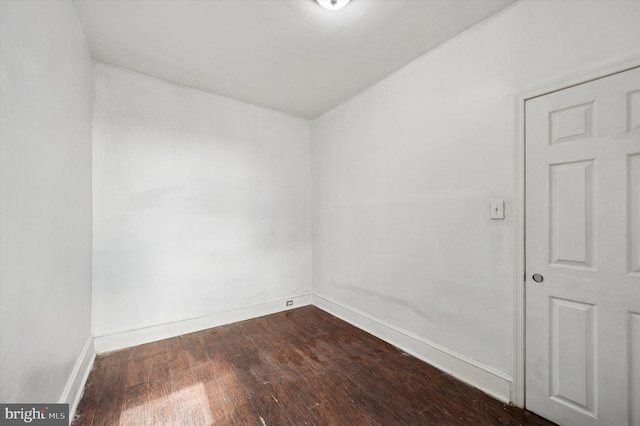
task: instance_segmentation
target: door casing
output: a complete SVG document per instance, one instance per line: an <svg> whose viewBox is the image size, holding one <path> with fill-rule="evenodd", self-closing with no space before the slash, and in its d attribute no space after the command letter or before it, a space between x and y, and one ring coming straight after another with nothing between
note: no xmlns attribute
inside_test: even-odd
<svg viewBox="0 0 640 426"><path fill-rule="evenodd" d="M516 121L516 128L514 158L514 193L513 201L514 227L513 250L515 254L514 279L514 351L513 377L510 400L517 405L525 408L525 385L526 381L525 368L525 337L526 333L525 322L525 293L526 256L525 247L526 238L525 227L525 204L526 200L525 185L525 102L529 99L623 72L636 67L640 66L640 57L635 57L625 60L603 65L553 80L531 88L516 95L515 103Z"/></svg>

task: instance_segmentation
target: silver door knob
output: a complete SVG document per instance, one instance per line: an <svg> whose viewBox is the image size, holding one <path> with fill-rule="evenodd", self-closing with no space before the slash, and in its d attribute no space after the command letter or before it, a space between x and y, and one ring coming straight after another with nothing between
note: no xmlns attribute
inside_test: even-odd
<svg viewBox="0 0 640 426"><path fill-rule="evenodd" d="M536 274L533 274L532 278L535 282L540 283L544 281L544 277L540 274L538 273L534 273Z"/></svg>

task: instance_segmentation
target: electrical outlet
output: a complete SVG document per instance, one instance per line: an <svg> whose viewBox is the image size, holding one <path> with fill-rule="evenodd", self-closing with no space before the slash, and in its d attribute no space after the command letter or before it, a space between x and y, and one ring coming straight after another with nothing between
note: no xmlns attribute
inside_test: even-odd
<svg viewBox="0 0 640 426"><path fill-rule="evenodd" d="M290 300L286 301L286 306L292 306L293 304L293 300Z"/></svg>

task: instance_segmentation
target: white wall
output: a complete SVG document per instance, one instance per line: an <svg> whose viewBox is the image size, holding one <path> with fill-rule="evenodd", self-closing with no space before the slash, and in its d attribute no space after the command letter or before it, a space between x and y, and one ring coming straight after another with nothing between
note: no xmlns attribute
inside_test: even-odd
<svg viewBox="0 0 640 426"><path fill-rule="evenodd" d="M312 144L314 199L314 293L442 348L509 379L513 369L514 231L512 201L514 194L515 95L533 86L589 68L640 55L640 2L602 1L521 1L427 54L312 123ZM489 200L506 199L508 217L503 221L489 221Z"/></svg>
<svg viewBox="0 0 640 426"><path fill-rule="evenodd" d="M1 107L0 162L0 402L72 402L82 380L82 362L90 362L91 254L91 153L92 65L90 52L71 1L4 1L0 2Z"/></svg>
<svg viewBox="0 0 640 426"><path fill-rule="evenodd" d="M315 293L507 376L512 373L514 259L512 210L515 95L537 84L640 53L640 2L523 1L439 47L316 121L311 130L314 182ZM309 293L312 289L309 131L307 121L109 66L97 64L93 137L94 195L93 331L97 336L137 329ZM1 401L56 401L70 394L70 383L90 339L91 261L91 58L71 2L1 1L1 71L0 268L1 287L0 396ZM488 220L488 201L495 198L507 199L507 220L499 222Z"/></svg>
<svg viewBox="0 0 640 426"><path fill-rule="evenodd" d="M99 336L179 321L282 298L310 293L312 267L311 244L311 177L308 121L302 119L167 82L117 67L97 63L93 137L94 250L93 265L93 331Z"/></svg>

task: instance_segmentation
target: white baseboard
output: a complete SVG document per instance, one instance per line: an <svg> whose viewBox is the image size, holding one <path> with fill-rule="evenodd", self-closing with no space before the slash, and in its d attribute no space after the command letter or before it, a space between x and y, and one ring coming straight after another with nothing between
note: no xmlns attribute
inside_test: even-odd
<svg viewBox="0 0 640 426"><path fill-rule="evenodd" d="M59 402L69 404L69 424L73 419L79 403L81 399L88 376L93 367L95 357L94 340L91 335L87 340L75 364L71 374L64 389Z"/></svg>
<svg viewBox="0 0 640 426"><path fill-rule="evenodd" d="M231 323L250 319L292 309L311 304L312 294L304 294L237 308L222 312L209 314L195 318L138 329L100 336L96 336L94 340L95 350L98 354L134 346L159 340L173 337ZM286 301L293 300L292 306L286 306Z"/></svg>
<svg viewBox="0 0 640 426"><path fill-rule="evenodd" d="M194 332L209 328L280 312L312 304L325 311L383 340L504 402L510 402L513 378L509 375L393 325L320 295L316 294L305 294L238 308L231 310L176 322L95 337L92 344L96 351L85 348L85 352L103 353ZM74 394L75 401L73 408L73 413L81 396L84 383L93 363L93 355L89 366L86 361L78 364L77 369L81 370L81 365L88 365L83 381L73 385L76 390ZM293 300L293 305L286 307L286 300Z"/></svg>
<svg viewBox="0 0 640 426"><path fill-rule="evenodd" d="M511 393L512 377L507 374L485 365L418 336L410 332L401 329L369 315L336 302L317 294L313 294L313 304L319 308L391 344L416 357L440 369L504 402L509 402Z"/></svg>

